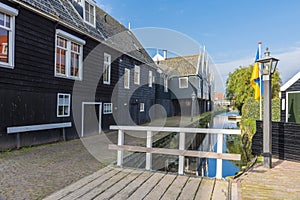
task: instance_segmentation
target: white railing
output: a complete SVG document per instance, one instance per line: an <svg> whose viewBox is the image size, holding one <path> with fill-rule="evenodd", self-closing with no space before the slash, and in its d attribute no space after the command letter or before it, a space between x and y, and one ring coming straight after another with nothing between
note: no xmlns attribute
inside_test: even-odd
<svg viewBox="0 0 300 200"><path fill-rule="evenodd" d="M184 160L185 156L192 157L208 158L212 158L217 159L216 174L216 178L221 179L222 177L222 160L241 160L241 154L236 154L222 153L223 147L223 134L241 134L241 130L221 129L214 129L192 128L165 127L132 126L110 126L110 130L118 130L118 141L117 145L113 144L109 144L109 149L113 150L117 150L117 166L123 166L123 151L136 152L142 152L146 153L146 170L151 170L152 164L152 153L160 154L173 155L179 156L179 160L178 173L182 175L184 172ZM192 150L185 150L185 135L189 133L206 134L217 134L217 152L208 152ZM175 132L179 133L179 149L152 148L152 143L153 133L157 132ZM147 136L146 147L124 145L124 131L137 131L146 132Z"/></svg>

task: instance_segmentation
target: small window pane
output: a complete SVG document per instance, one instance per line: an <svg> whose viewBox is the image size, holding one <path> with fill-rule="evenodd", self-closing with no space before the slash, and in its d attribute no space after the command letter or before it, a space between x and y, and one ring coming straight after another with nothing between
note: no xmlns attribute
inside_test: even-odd
<svg viewBox="0 0 300 200"><path fill-rule="evenodd" d="M6 27L10 28L10 16L6 15Z"/></svg>
<svg viewBox="0 0 300 200"><path fill-rule="evenodd" d="M0 62L3 62L8 63L9 59L8 55L9 41L9 31L6 30L2 28L0 28Z"/></svg>

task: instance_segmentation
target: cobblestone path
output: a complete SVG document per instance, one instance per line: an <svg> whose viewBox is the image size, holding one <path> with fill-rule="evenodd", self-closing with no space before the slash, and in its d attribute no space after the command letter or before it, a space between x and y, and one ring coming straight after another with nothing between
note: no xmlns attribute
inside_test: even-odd
<svg viewBox="0 0 300 200"><path fill-rule="evenodd" d="M104 165L95 159L85 148L80 140L76 139L71 141L45 145L17 150L9 152L0 153L0 199L12 199L16 200L21 199L40 199L74 182L104 167Z"/></svg>

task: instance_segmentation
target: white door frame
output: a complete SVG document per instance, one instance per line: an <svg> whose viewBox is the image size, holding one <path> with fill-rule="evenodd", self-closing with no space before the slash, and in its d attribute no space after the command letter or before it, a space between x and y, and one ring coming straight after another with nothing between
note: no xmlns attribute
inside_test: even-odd
<svg viewBox="0 0 300 200"><path fill-rule="evenodd" d="M87 105L99 105L99 134L101 134L101 129L102 131L101 127L102 115L102 102L82 102L82 122L81 133L81 137L84 137L84 106Z"/></svg>

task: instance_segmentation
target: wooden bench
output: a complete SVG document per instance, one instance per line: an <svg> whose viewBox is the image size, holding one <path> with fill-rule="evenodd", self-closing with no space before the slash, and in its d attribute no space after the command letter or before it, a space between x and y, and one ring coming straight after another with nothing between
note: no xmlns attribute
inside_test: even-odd
<svg viewBox="0 0 300 200"><path fill-rule="evenodd" d="M63 123L53 123L49 124L31 125L23 126L7 127L7 134L16 134L16 140L17 148L20 148L21 144L20 133L27 132L35 131L46 130L54 129L63 128L63 139L66 140L65 132L65 128L71 127L73 123L69 122L65 122Z"/></svg>

